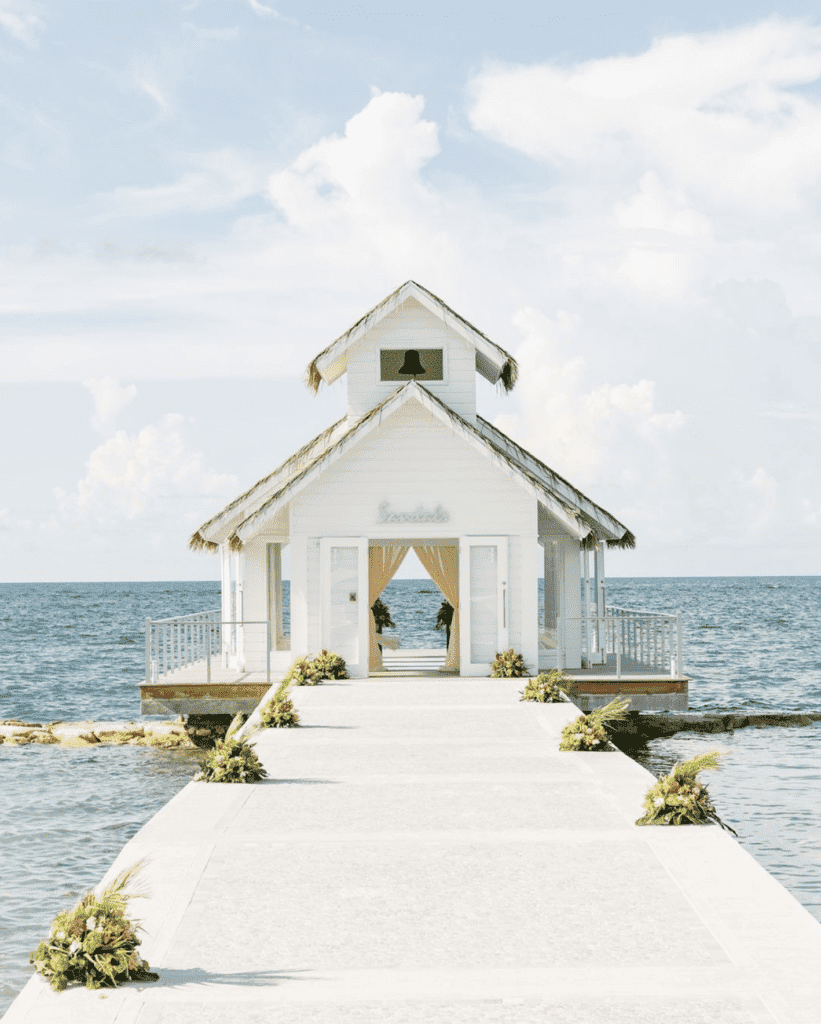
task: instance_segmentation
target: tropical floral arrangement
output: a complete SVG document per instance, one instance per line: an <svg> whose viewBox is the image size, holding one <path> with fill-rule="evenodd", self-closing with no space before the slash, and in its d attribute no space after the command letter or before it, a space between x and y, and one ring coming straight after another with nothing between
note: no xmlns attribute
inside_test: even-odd
<svg viewBox="0 0 821 1024"><path fill-rule="evenodd" d="M580 716L568 724L562 731L559 751L610 751L609 735L605 727L606 722L619 720L625 718L631 700L620 695L607 705Z"/></svg>
<svg viewBox="0 0 821 1024"><path fill-rule="evenodd" d="M291 666L284 680L295 686L316 685L322 683L324 678L315 663L313 658L306 656L296 660Z"/></svg>
<svg viewBox="0 0 821 1024"><path fill-rule="evenodd" d="M74 908L57 915L52 924L49 935L30 955L30 961L38 972L48 979L52 989L60 992L72 984L83 984L88 988L115 987L125 981L158 981L159 975L150 971L148 963L139 956L137 948L142 941L136 936L140 926L126 918L129 900L141 894L125 891L144 865L142 861L119 874L98 896L90 890Z"/></svg>
<svg viewBox="0 0 821 1024"><path fill-rule="evenodd" d="M348 678L345 661L338 655L324 649L314 658L307 656L297 659L290 668L284 680L295 686L314 685L319 685L326 679L344 679Z"/></svg>
<svg viewBox="0 0 821 1024"><path fill-rule="evenodd" d="M314 664L321 674L322 678L335 679L347 679L348 675L345 661L341 656L323 649L320 653L314 660Z"/></svg>
<svg viewBox="0 0 821 1024"><path fill-rule="evenodd" d="M388 606L378 597L371 607L374 617L376 632L381 634L384 628L395 628L395 623L392 618Z"/></svg>
<svg viewBox="0 0 821 1024"><path fill-rule="evenodd" d="M261 709L260 720L261 726L265 728L282 728L295 727L299 725L299 714L295 711L292 701L288 698L292 682L286 679L280 685L269 702Z"/></svg>
<svg viewBox="0 0 821 1024"><path fill-rule="evenodd" d="M520 701L526 701L546 703L555 702L564 702L566 697L573 701L577 694L577 685L559 670L555 669L547 673L541 673L536 678L528 680L523 691L520 691Z"/></svg>
<svg viewBox="0 0 821 1024"><path fill-rule="evenodd" d="M684 762L676 763L669 774L659 778L646 794L644 801L645 814L636 821L636 825L675 825L715 823L736 835L735 831L720 819L710 798L706 786L698 780L698 774L703 770L720 768L721 752L711 751Z"/></svg>
<svg viewBox="0 0 821 1024"><path fill-rule="evenodd" d="M195 777L194 781L201 781L211 783L255 783L267 776L267 772L260 762L255 751L247 742L235 739L229 734L225 740L217 740L214 748L209 751L202 763L201 770Z"/></svg>
<svg viewBox="0 0 821 1024"><path fill-rule="evenodd" d="M490 663L491 671L491 676L495 678L503 678L522 677L527 675L527 669L522 655L511 648L503 652L497 652L494 661Z"/></svg>

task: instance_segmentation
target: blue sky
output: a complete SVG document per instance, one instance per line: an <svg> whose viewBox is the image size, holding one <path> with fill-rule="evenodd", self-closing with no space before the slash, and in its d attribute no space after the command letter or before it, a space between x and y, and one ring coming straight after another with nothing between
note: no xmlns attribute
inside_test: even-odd
<svg viewBox="0 0 821 1024"><path fill-rule="evenodd" d="M518 391L504 399L480 382L480 411L632 527L640 547L609 558L616 575L821 574L821 478L818 471L821 328L819 177L821 173L821 20L811 4L352 4L227 0L93 3L0 1L0 573L8 580L214 578L216 560L187 552L186 539L197 525L343 412L344 384L311 397L300 380L310 358L404 279L418 279L518 357L524 370Z"/></svg>

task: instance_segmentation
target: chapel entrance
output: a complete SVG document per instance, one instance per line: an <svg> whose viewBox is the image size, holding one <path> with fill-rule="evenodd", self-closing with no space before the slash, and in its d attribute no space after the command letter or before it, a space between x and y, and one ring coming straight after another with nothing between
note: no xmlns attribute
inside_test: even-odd
<svg viewBox="0 0 821 1024"><path fill-rule="evenodd" d="M469 536L456 539L369 541L369 674L381 674L393 670L405 674L454 674L486 677L496 652L507 647L509 614L508 599L508 546L506 537ZM394 638L378 632L372 608L395 575L411 549L452 610L447 648L444 658L436 658L436 651L421 651L415 658L412 650L402 650L401 629L398 648L390 641Z"/></svg>
<svg viewBox="0 0 821 1024"><path fill-rule="evenodd" d="M508 538L496 536L469 536L456 539L410 539L324 538L320 539L322 589L321 620L322 646L343 656L352 678L384 673L394 659L377 632L372 607L398 571L409 551L413 550L434 584L453 608L449 642L444 659L434 673L428 665L416 672L403 664L403 674L438 674L442 671L463 676L488 676L495 653L508 647L509 609L508 586Z"/></svg>
<svg viewBox="0 0 821 1024"><path fill-rule="evenodd" d="M427 539L422 540L406 539L369 541L369 606L370 612L369 675L440 676L444 674L458 675L460 652L459 597L459 548L457 539ZM397 581L397 586L389 586L410 552L414 554L430 580L408 579ZM449 629L441 633L433 633L433 626L440 603L433 596L434 592L451 607ZM396 629L382 628L381 615L387 608L383 600L387 587L393 592L389 605L399 621L395 623ZM417 638L419 621L408 622L408 616L420 616L422 607L430 621L423 633L429 638L421 648ZM402 601L396 602L398 586L403 585ZM425 581L436 586L424 587ZM447 634L447 646L442 642Z"/></svg>

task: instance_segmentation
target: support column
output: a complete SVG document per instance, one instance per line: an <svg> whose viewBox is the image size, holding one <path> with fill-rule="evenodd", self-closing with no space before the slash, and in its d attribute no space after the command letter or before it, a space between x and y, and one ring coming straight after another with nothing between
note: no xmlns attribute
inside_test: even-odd
<svg viewBox="0 0 821 1024"><path fill-rule="evenodd" d="M309 608L308 595L309 591L308 568L308 537L293 534L290 540L291 550L291 583L290 587L291 643L291 653L294 658L310 653L308 636L309 628ZM319 611L317 606L315 613L317 620Z"/></svg>
<svg viewBox="0 0 821 1024"><path fill-rule="evenodd" d="M539 674L539 620L538 597L538 575L539 543L536 536L520 538L521 552L520 556L521 576L521 623L520 628L521 650L525 663L535 676Z"/></svg>
<svg viewBox="0 0 821 1024"><path fill-rule="evenodd" d="M231 555L227 543L222 543L219 548L220 556L221 586L221 621L220 634L222 639L221 646L221 661L223 669L227 667L232 627L226 625L232 617L232 606Z"/></svg>

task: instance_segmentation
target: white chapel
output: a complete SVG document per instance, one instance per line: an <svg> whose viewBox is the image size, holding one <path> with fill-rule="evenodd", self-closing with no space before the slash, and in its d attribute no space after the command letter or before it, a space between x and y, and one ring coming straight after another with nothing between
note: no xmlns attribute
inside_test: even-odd
<svg viewBox="0 0 821 1024"><path fill-rule="evenodd" d="M582 666L583 623L605 615L604 547L633 547L636 539L626 526L481 417L476 410L476 374L510 392L519 373L514 358L423 286L409 280L377 305L311 361L306 382L314 391L347 375L347 414L205 523L191 537L191 547L220 553L223 619L227 638L233 624L232 656L243 671L282 670L298 656L329 649L345 657L350 676L367 676L383 666L371 608L411 549L455 612L443 670L474 676L488 675L495 652L513 647L533 670ZM290 632L283 629L283 555L290 550ZM539 577L544 573L544 598L540 612Z"/></svg>

